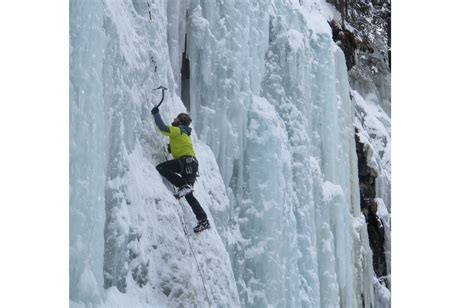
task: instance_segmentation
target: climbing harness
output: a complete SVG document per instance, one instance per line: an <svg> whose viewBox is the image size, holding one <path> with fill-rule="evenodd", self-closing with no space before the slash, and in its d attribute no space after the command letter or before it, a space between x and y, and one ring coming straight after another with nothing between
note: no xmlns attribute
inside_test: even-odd
<svg viewBox="0 0 474 308"><path fill-rule="evenodd" d="M209 307L211 307L210 301L202 270L197 259L193 246L191 243L190 238L189 240L190 235L187 229L186 225L184 221L184 212L183 207L186 205L183 205L180 199L177 199L179 205L179 209L177 210L178 216L184 232L186 238L194 259L196 263L202 282L206 297ZM162 149L164 153L164 157L167 161L168 156L164 146L162 143Z"/></svg>
<svg viewBox="0 0 474 308"><path fill-rule="evenodd" d="M178 162L180 167L180 173L184 181L189 184L193 185L199 175L198 169L199 164L196 158L191 156L184 156L177 160L179 161Z"/></svg>

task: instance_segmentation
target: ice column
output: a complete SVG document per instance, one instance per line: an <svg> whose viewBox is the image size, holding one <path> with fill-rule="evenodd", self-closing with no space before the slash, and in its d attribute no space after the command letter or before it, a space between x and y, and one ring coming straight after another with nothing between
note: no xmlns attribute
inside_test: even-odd
<svg viewBox="0 0 474 308"><path fill-rule="evenodd" d="M190 86L191 112L195 120L195 127L202 140L212 148L218 161L225 185L229 186L234 168L239 168L242 173L241 159L243 152L247 114L253 92L258 94L264 69L264 55L268 41L268 10L267 1L228 1L224 4L212 1L192 1L188 10L189 16L188 51L191 68L191 82Z"/></svg>
<svg viewBox="0 0 474 308"><path fill-rule="evenodd" d="M89 305L100 303L103 283L102 267L103 257L103 229L105 217L103 191L105 183L104 167L106 163L105 155L106 139L107 134L104 121L105 113L103 96L102 67L105 45L105 37L102 27L103 9L101 1L91 2L72 1L70 5L70 155L70 253L70 299L75 302L82 302Z"/></svg>

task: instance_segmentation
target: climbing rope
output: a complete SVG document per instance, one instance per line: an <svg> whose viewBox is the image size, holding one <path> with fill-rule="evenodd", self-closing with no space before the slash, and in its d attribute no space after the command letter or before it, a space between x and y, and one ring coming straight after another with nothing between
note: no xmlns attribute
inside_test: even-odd
<svg viewBox="0 0 474 308"><path fill-rule="evenodd" d="M179 209L177 210L178 216L184 232L186 238L194 259L196 263L202 282L206 297L209 307L211 307L210 301L207 289L204 278L203 273L198 261L192 245L190 240L189 239L190 234L188 232L186 225L184 221L184 214L183 205L180 199L178 199ZM164 158L168 161L168 153L163 143L161 143L161 146L164 154Z"/></svg>
<svg viewBox="0 0 474 308"><path fill-rule="evenodd" d="M209 305L209 307L211 307L208 293L203 275L203 273L196 256L192 245L190 239L189 241L189 237L186 225L184 222L184 219L180 213L184 209L180 208L182 209L178 210L178 215L183 228L184 233L189 245L191 251L197 265L199 273L201 277L202 282L205 292L207 301ZM179 199L178 202L181 206L182 207L183 205ZM184 217L184 213L183 211L183 215Z"/></svg>
<svg viewBox="0 0 474 308"><path fill-rule="evenodd" d="M184 233L191 251L197 266L202 282L206 297L209 307L211 307L209 296L205 282L202 270L200 266L190 240L189 241L189 236L186 225L184 221L184 217L183 206L179 199L178 204L180 205L181 209L177 211L178 213L179 219L183 228ZM168 160L168 152L164 143L161 141L161 146L163 151L165 160ZM164 91L167 90L165 87L160 86L160 87L152 90L162 90L162 98L158 106L160 106L164 99ZM156 76L157 70L157 64L153 56L151 56L151 61L154 67L154 72L153 76ZM151 6L149 1L147 1L149 17L150 22L154 21L153 20L151 10Z"/></svg>

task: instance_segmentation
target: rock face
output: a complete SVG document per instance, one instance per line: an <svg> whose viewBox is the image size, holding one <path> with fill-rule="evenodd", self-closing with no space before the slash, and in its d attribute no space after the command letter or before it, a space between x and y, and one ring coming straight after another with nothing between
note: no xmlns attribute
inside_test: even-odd
<svg viewBox="0 0 474 308"><path fill-rule="evenodd" d="M391 79L390 75L391 67L391 0L362 0L358 1L336 0L329 0L341 13L340 17L334 19L330 23L333 33L333 38L344 52L349 72L350 82L352 89L357 90L366 100L373 96L377 97L378 103L390 117L391 111Z"/></svg>
<svg viewBox="0 0 474 308"><path fill-rule="evenodd" d="M390 282L387 258L390 254L390 244L385 238L391 233L377 213L387 214L384 218L389 226L389 214L384 211L390 208L390 196L380 190L382 183L390 182L390 154L385 150L390 149L390 127L389 120L391 105L390 83L391 55L391 0L365 0L357 1L333 0L328 2L332 3L341 14L329 22L332 32L333 41L344 51L352 89L357 91L357 97L353 98L356 104L356 142L361 210L365 216L371 249L373 253L373 265L374 271L380 282L389 288ZM382 110L376 110L377 105L388 115L384 116ZM367 104L360 99L359 94L363 97ZM382 203L382 210L378 209Z"/></svg>
<svg viewBox="0 0 474 308"><path fill-rule="evenodd" d="M385 230L383 222L377 215L378 204L376 198L376 189L375 184L377 175L377 171L369 166L367 163L367 155L364 151L364 147L360 140L359 136L356 133L356 145L358 161L359 178L360 198L361 209L366 219L368 233L369 237L370 247L373 253L373 266L376 276L379 278L388 286L386 261L384 244L385 246Z"/></svg>
<svg viewBox="0 0 474 308"><path fill-rule="evenodd" d="M334 19L329 22L329 24L332 30L332 37L334 41L343 51L345 56L347 69L350 70L353 68L356 63L356 53L360 47L362 43L361 38L354 33L342 27L340 23L335 19Z"/></svg>

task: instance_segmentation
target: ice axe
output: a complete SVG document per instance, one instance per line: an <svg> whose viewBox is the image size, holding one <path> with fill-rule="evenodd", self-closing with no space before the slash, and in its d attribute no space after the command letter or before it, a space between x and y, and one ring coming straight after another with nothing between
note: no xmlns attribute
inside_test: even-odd
<svg viewBox="0 0 474 308"><path fill-rule="evenodd" d="M164 100L164 93L166 89L167 91L167 88L163 86L159 86L158 88L152 89L153 91L160 90L161 88L162 92L162 97L160 101L156 107L158 107L159 109L159 107L162 103Z"/></svg>

